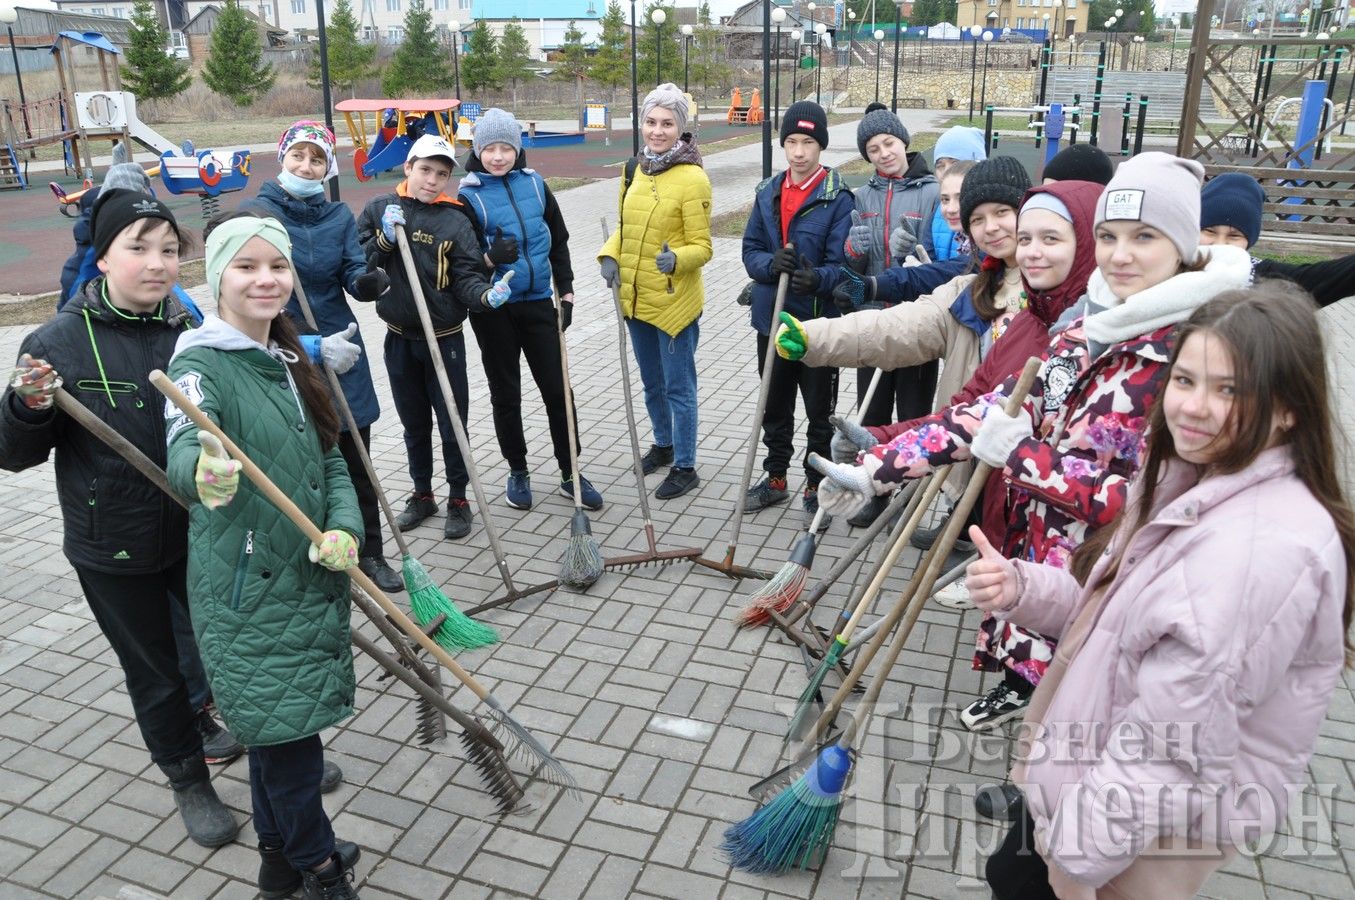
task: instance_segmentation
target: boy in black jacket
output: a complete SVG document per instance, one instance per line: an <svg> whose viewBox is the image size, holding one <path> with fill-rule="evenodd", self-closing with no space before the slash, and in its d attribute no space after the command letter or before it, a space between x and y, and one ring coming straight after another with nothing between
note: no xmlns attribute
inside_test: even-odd
<svg viewBox="0 0 1355 900"><path fill-rule="evenodd" d="M370 266L387 270L392 286L377 302L377 312L387 326L384 353L394 403L403 427L413 491L396 523L406 532L439 510L433 492L432 417L436 414L449 490L445 537L464 538L471 530L472 514L465 496L468 474L438 382L411 289L396 243L395 225L404 226L463 427L468 423L468 388L463 326L468 310L500 305L507 298L508 286L487 283L473 226L456 199L443 193L455 164L453 149L440 135L422 135L411 148L404 167L407 176L394 193L375 198L366 205L358 220L359 236Z"/></svg>

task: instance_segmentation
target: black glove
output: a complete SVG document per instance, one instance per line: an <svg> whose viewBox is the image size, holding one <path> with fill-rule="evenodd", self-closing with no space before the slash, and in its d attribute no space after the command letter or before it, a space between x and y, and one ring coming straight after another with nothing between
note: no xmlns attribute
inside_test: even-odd
<svg viewBox="0 0 1355 900"><path fill-rule="evenodd" d="M785 246L774 252L771 267L772 275L793 274L799 265L794 248L789 246Z"/></svg>
<svg viewBox="0 0 1355 900"><path fill-rule="evenodd" d="M821 280L819 273L811 266L806 258L802 256L800 260L800 267L794 270L790 280L790 288L793 293L808 296L815 295L818 291Z"/></svg>
<svg viewBox="0 0 1355 900"><path fill-rule="evenodd" d="M357 277L355 281L356 295L358 300L364 302L373 302L383 295L389 290L391 282L385 270L378 267Z"/></svg>
<svg viewBox="0 0 1355 900"><path fill-rule="evenodd" d="M562 332L568 329L572 321L573 301L560 301L560 327Z"/></svg>
<svg viewBox="0 0 1355 900"><path fill-rule="evenodd" d="M502 227L497 227L494 239L491 243L487 252L490 262L496 266L509 264L519 259L519 248L517 238L511 235L504 237Z"/></svg>
<svg viewBox="0 0 1355 900"><path fill-rule="evenodd" d="M844 266L839 268L839 279L832 292L833 300L842 314L846 315L856 311L866 304L874 301L877 285L875 276L863 276Z"/></svg>

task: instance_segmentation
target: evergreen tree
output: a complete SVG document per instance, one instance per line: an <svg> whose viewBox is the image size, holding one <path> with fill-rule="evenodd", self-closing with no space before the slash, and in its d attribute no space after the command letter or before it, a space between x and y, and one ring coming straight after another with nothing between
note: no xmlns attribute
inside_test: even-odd
<svg viewBox="0 0 1355 900"><path fill-rule="evenodd" d="M239 106L249 106L272 87L277 75L272 65L262 62L262 41L257 20L246 14L239 6L237 0L227 0L213 27L208 57L202 73L204 82L216 93L226 97Z"/></svg>
<svg viewBox="0 0 1355 900"><path fill-rule="evenodd" d="M522 80L533 77L532 60L530 53L530 45L518 18L514 16L505 26L500 40L497 58L497 79L500 84L507 83L511 85L513 107L517 108L517 89Z"/></svg>
<svg viewBox="0 0 1355 900"><path fill-rule="evenodd" d="M498 68L497 64L498 42L484 19L477 21L465 43L465 51L461 60L462 79L467 88L471 90L500 87L502 83L498 79Z"/></svg>
<svg viewBox="0 0 1355 900"><path fill-rule="evenodd" d="M560 59L553 74L554 78L563 81L574 81L587 76L589 65L587 51L582 42L583 34L576 26L576 22L571 20L564 35L564 41L560 49Z"/></svg>
<svg viewBox="0 0 1355 900"><path fill-rule="evenodd" d="M338 0L331 17L327 22L325 30L327 45L330 85L336 89L349 91L351 97L357 82L372 75L377 46L358 40L358 22L353 12L350 0ZM318 89L320 85L320 63L318 50L311 60L308 84Z"/></svg>
<svg viewBox="0 0 1355 900"><path fill-rule="evenodd" d="M733 69L725 60L724 42L720 30L711 22L709 2L703 2L698 11L698 23L694 31L690 53L691 84L701 84L703 92L709 92L710 86L714 85L716 95L723 96L733 76Z"/></svg>
<svg viewBox="0 0 1355 900"><path fill-rule="evenodd" d="M958 0L940 0L940 17L938 21L956 24L958 15Z"/></svg>
<svg viewBox="0 0 1355 900"><path fill-rule="evenodd" d="M941 0L917 0L912 7L912 13L908 21L910 26L928 26L937 24L942 21L943 10Z"/></svg>
<svg viewBox="0 0 1355 900"><path fill-rule="evenodd" d="M588 73L592 80L610 89L612 93L611 101L615 102L615 89L630 83L629 34L627 22L619 0L611 0L606 13L601 20L601 34Z"/></svg>
<svg viewBox="0 0 1355 900"><path fill-rule="evenodd" d="M413 94L429 94L443 89L451 83L445 57L432 25L432 14L422 0L412 0L404 18L404 36L382 78L382 87L387 96L397 97Z"/></svg>
<svg viewBox="0 0 1355 900"><path fill-rule="evenodd" d="M678 40L680 34L671 3L656 2L644 9L641 29L639 34L637 88L643 96L652 86L668 81L681 80L681 48ZM654 9L663 9L667 17L662 29L662 47L661 60L658 59L660 29L652 21L651 14ZM656 62L661 62L663 69L660 73L656 68Z"/></svg>
<svg viewBox="0 0 1355 900"><path fill-rule="evenodd" d="M135 0L129 30L129 43L123 55L126 62L121 71L126 88L142 100L150 100L173 97L186 89L193 81L187 64L167 54L168 36L161 26L150 0Z"/></svg>

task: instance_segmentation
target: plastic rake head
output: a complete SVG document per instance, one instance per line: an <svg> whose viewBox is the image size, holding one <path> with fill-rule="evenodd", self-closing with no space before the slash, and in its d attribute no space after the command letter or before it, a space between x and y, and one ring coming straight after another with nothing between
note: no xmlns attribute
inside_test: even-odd
<svg viewBox="0 0 1355 900"><path fill-rule="evenodd" d="M499 634L491 627L475 621L464 614L454 604L433 582L422 564L407 554L402 561L402 572L410 598L411 611L419 624L430 622L440 614L447 616L432 638L451 653L492 645L499 641Z"/></svg>

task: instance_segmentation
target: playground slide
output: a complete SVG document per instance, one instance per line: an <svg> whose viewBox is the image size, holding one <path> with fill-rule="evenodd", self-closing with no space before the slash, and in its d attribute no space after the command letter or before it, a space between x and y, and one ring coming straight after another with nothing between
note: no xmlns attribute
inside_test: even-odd
<svg viewBox="0 0 1355 900"><path fill-rule="evenodd" d="M364 174L371 176L403 165L413 142L407 134L393 136L390 141L382 146L374 146L373 151L367 158L362 167Z"/></svg>
<svg viewBox="0 0 1355 900"><path fill-rule="evenodd" d="M179 147L139 119L136 109L136 97L132 92L95 91L91 92L76 92L74 96L79 122L90 137L100 137L120 134L125 126L131 138L159 156L167 152L178 153Z"/></svg>

